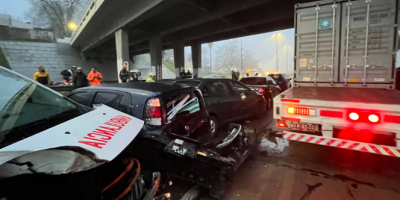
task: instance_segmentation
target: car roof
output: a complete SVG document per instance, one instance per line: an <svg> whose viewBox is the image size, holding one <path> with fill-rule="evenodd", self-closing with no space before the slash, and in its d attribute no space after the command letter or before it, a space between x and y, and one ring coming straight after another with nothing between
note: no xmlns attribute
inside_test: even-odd
<svg viewBox="0 0 400 200"><path fill-rule="evenodd" d="M96 90L115 90L122 91L130 93L135 93L136 95L139 91L142 95L149 96L155 96L161 94L167 93L172 91L191 88L195 89L195 87L187 85L180 84L166 83L159 83L137 82L128 82L126 83L104 84L99 86L87 87L77 89L76 91L91 90L95 89Z"/></svg>
<svg viewBox="0 0 400 200"><path fill-rule="evenodd" d="M248 77L244 77L241 79L250 78L266 78L269 76L246 76Z"/></svg>
<svg viewBox="0 0 400 200"><path fill-rule="evenodd" d="M223 78L197 78L195 79L182 79L175 81L178 82L186 82L188 81L193 82L198 81L196 82L201 82L216 81L224 81L231 80L233 79Z"/></svg>

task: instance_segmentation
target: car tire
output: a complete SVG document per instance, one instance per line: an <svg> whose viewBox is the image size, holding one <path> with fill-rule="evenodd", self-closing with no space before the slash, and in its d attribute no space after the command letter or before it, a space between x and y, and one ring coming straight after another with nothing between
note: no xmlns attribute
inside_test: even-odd
<svg viewBox="0 0 400 200"><path fill-rule="evenodd" d="M263 118L265 116L267 109L267 105L266 103L261 105L263 106L260 108L256 108L255 115L256 118L259 119Z"/></svg>
<svg viewBox="0 0 400 200"><path fill-rule="evenodd" d="M210 116L210 122L211 136L214 137L215 137L216 134L218 129L218 121L214 116Z"/></svg>

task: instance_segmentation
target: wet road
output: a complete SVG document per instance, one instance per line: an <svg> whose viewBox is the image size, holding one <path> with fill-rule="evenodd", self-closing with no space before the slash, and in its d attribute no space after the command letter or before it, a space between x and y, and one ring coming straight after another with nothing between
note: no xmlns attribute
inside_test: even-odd
<svg viewBox="0 0 400 200"><path fill-rule="evenodd" d="M250 159L246 161L234 176L227 180L225 187L225 193L221 200L241 200L245 199L254 200L320 200L324 199L335 200L368 200L373 199L396 200L400 199L400 159L372 154L310 144L287 140L275 136L268 132L262 136L258 151ZM272 123L271 117L272 113L263 120L252 120L251 124L255 125L259 129L265 129L266 123ZM202 200L209 200L214 198L205 195L200 198Z"/></svg>

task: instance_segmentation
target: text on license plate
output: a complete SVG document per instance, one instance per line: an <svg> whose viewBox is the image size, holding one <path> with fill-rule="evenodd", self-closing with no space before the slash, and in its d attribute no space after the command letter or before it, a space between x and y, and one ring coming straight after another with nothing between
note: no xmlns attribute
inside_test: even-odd
<svg viewBox="0 0 400 200"><path fill-rule="evenodd" d="M289 124L289 128L293 130L304 131L317 132L319 131L318 126L317 124L304 123L296 122L292 122Z"/></svg>

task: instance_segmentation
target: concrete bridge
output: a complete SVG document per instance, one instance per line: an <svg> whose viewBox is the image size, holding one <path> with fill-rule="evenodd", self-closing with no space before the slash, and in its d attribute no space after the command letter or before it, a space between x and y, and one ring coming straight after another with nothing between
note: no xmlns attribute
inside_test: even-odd
<svg viewBox="0 0 400 200"><path fill-rule="evenodd" d="M158 67L162 65L162 50L169 49L174 49L175 70L177 74L180 68L184 66L184 46L191 46L192 50L193 68L195 75L201 66L201 44L222 40L274 31L294 27L294 6L298 3L310 2L312 0L111 0L94 0L71 39L71 46L80 48L82 56L88 59L109 60L116 60L119 71L124 61L131 61L134 55L150 52L152 66Z"/></svg>

